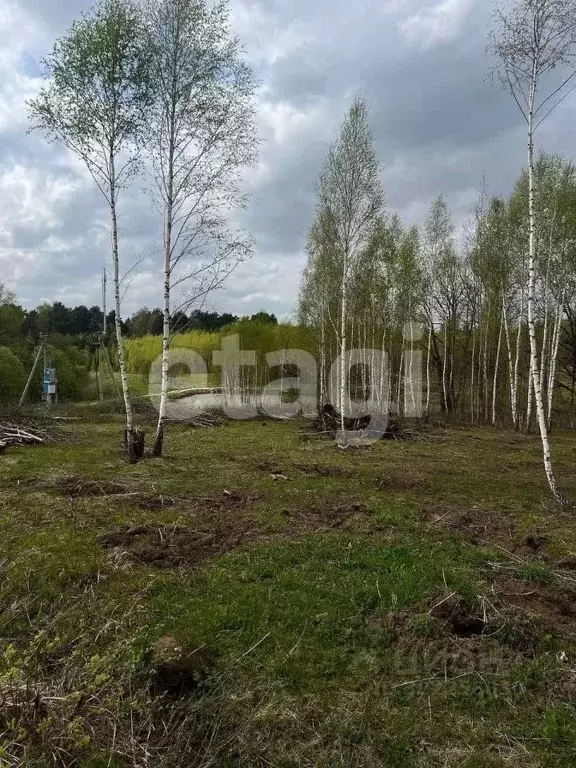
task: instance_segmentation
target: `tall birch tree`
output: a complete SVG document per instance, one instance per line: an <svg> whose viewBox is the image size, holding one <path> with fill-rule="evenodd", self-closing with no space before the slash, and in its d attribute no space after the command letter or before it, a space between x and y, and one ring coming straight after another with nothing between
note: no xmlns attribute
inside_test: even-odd
<svg viewBox="0 0 576 768"><path fill-rule="evenodd" d="M535 211L534 143L537 129L574 88L576 75L574 60L576 40L576 0L509 0L504 9L497 9L494 15L494 30L491 36L491 50L497 61L497 72L502 82L510 92L526 123L527 130L529 235L527 307L530 346L531 374L537 417L543 450L543 461L550 489L558 502L563 503L563 494L558 486L552 463L542 388L540 361L537 346L535 315L535 294L538 224Z"/></svg>
<svg viewBox="0 0 576 768"><path fill-rule="evenodd" d="M61 143L83 160L109 208L115 300L115 321L119 363L126 418L126 443L130 460L135 461L133 414L127 376L121 321L120 256L117 208L120 192L127 187L136 172L146 111L150 103L149 74L149 51L140 8L130 0L104 0L83 19L74 23L67 35L57 41L52 52L44 62L48 83L29 104L31 123L51 139Z"/></svg>
<svg viewBox="0 0 576 768"><path fill-rule="evenodd" d="M383 194L379 177L379 165L373 144L373 135L369 124L367 104L360 96L356 96L343 122L339 137L330 147L317 183L317 218L322 221L332 246L332 254L339 279L338 351L340 356L340 367L338 381L338 408L340 415L341 439L346 443L345 419L346 369L348 306L349 290L358 261L370 243L383 205Z"/></svg>
<svg viewBox="0 0 576 768"><path fill-rule="evenodd" d="M223 283L236 265L251 254L251 238L230 226L228 213L244 204L245 198L240 189L241 170L255 160L257 141L254 124L254 101L255 83L249 66L245 63L240 45L229 29L227 2L217 2L211 5L207 0L149 0L148 19L153 40L152 52L155 93L152 127L151 157L156 191L164 221L163 244L163 332L159 413L153 453L161 456L167 408L171 316L195 305Z"/></svg>

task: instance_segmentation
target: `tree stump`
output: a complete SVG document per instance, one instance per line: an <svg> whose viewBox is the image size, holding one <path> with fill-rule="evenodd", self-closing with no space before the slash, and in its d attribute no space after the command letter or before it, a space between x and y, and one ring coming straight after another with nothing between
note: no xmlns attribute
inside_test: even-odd
<svg viewBox="0 0 576 768"><path fill-rule="evenodd" d="M131 463L135 463L144 456L145 442L145 431L141 429L134 429L132 430L124 429L124 446L127 451L130 464Z"/></svg>

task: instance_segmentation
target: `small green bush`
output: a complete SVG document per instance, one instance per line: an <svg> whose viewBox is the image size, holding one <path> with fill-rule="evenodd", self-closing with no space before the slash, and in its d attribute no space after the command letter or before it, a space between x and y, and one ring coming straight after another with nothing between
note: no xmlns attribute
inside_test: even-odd
<svg viewBox="0 0 576 768"><path fill-rule="evenodd" d="M22 362L9 348L2 346L0 349L0 402L4 403L17 402L20 396L26 381L26 376Z"/></svg>

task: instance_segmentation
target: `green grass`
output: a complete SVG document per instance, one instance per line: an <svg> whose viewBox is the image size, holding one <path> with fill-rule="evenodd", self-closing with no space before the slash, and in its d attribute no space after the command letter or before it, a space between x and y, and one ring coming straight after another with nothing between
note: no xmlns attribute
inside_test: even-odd
<svg viewBox="0 0 576 768"><path fill-rule="evenodd" d="M10 449L0 460L0 765L45 766L275 766L280 767L553 766L576 765L576 579L569 562L576 554L574 509L555 507L547 491L537 438L489 429L450 429L425 432L421 441L383 441L364 451L341 451L329 440L308 437L306 423L235 422L213 429L170 426L163 457L128 466L122 453L120 418L92 417L82 409L82 421L65 423L70 439L57 445ZM166 634L206 653L209 663L196 691L177 696L154 685L154 647ZM103 547L101 537L127 527L152 525L184 558L160 569L144 550ZM576 498L572 434L554 434L555 467L569 498ZM194 548L213 534L217 540L213 549Z"/></svg>

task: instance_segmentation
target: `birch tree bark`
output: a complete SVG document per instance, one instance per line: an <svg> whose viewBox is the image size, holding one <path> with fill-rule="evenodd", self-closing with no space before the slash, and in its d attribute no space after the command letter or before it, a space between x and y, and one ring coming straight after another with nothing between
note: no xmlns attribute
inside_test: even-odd
<svg viewBox="0 0 576 768"><path fill-rule="evenodd" d="M250 69L244 61L238 41L229 34L226 3L210 5L204 0L147 0L147 16L150 32L153 81L155 95L150 149L157 198L163 217L163 327L160 394L157 426L153 452L157 457L162 454L168 395L168 381L172 315L202 304L210 293L220 287L239 263L250 256L252 245L250 238L238 231L230 230L227 218L229 211L244 206L245 198L239 187L240 170L254 161L257 142L254 129L254 83Z"/></svg>
<svg viewBox="0 0 576 768"><path fill-rule="evenodd" d="M576 42L576 0L511 0L505 11L498 10L495 15L495 29L491 37L492 49L497 61L497 71L506 88L510 91L526 122L527 128L529 237L527 310L530 347L530 365L537 417L542 445L544 467L552 494L559 503L563 503L563 495L557 483L552 464L539 367L535 320L536 259L537 227L535 205L534 139L537 128L562 101L573 84L575 76L574 57ZM548 85L553 74L558 78L553 85ZM539 93L541 84L547 89L544 94Z"/></svg>
<svg viewBox="0 0 576 768"><path fill-rule="evenodd" d="M129 184L137 170L145 129L146 113L152 102L149 53L149 41L139 5L129 0L102 0L88 15L73 25L67 34L56 42L53 52L44 63L49 82L29 104L32 126L41 130L51 139L62 143L82 160L109 206L111 227L111 253L114 277L116 334L126 421L126 444L130 461L135 461L133 417L126 369L121 317L120 270L117 206L119 192Z"/></svg>
<svg viewBox="0 0 576 768"><path fill-rule="evenodd" d="M357 95L343 122L339 138L330 148L318 181L317 223L324 233L321 239L327 247L325 254L338 270L340 281L338 290L339 310L338 343L340 358L338 381L338 405L340 413L340 434L336 438L343 446L347 445L344 408L346 383L347 321L348 297L350 285L355 275L357 264L372 242L379 220L383 203L383 196L379 178L379 164L374 150L372 133L368 121L368 110L365 102Z"/></svg>

